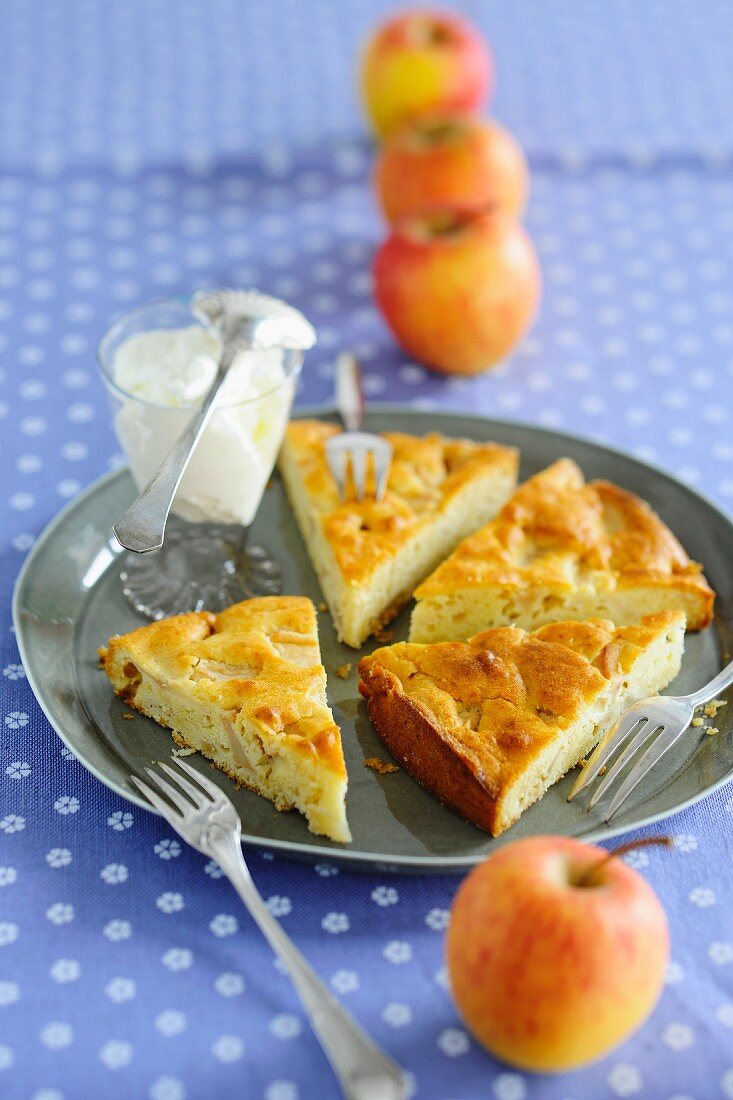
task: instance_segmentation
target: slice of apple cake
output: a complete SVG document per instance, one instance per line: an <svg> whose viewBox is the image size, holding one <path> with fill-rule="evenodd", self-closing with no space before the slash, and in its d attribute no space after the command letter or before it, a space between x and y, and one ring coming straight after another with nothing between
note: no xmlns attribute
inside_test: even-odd
<svg viewBox="0 0 733 1100"><path fill-rule="evenodd" d="M411 617L410 640L421 643L468 638L482 630L512 623L530 630L546 622L601 616L619 625L636 621L642 615L668 609L684 610L689 630L699 630L711 623L714 595L697 563L691 561L674 535L646 503L633 494L606 481L585 482L579 467L571 460L562 458L521 485L492 522L464 540L415 591L416 604Z"/></svg>
<svg viewBox="0 0 733 1100"><path fill-rule="evenodd" d="M280 811L295 807L306 817L310 831L344 843L350 840L345 808L347 777L340 735L326 699L326 675L320 656L315 609L310 599L280 595L243 601L218 614L193 612L154 622L125 635L113 637L100 653L104 670L124 702L171 730L176 744L198 750L234 780L271 800Z"/></svg>
<svg viewBox="0 0 733 1100"><path fill-rule="evenodd" d="M513 824L528 807L585 756L630 705L665 688L679 672L683 650L685 621L682 611L663 611L621 628L601 619L548 624L530 634L514 626L485 631L467 641L423 645L404 642L378 649L359 663L360 691L367 700L369 715L381 739L414 779L469 821L497 836Z"/></svg>
<svg viewBox="0 0 733 1100"><path fill-rule="evenodd" d="M341 499L325 457L325 440L341 431L336 425L315 420L295 420L289 425L279 461L287 492L340 640L357 649L369 635L392 619L410 598L415 587L463 538L494 516L516 486L518 451L492 443L478 443L431 434L423 438L396 432L384 433L394 451L386 493L382 501Z"/></svg>

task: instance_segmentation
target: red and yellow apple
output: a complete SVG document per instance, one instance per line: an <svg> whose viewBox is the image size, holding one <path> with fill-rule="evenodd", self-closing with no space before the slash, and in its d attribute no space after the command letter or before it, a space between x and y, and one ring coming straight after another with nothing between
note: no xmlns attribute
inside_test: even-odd
<svg viewBox="0 0 733 1100"><path fill-rule="evenodd" d="M367 113L377 135L383 137L408 119L435 110L469 112L478 108L484 103L493 86L493 66L487 45L477 30L466 20L458 15L416 8L383 23L366 44L361 63L361 89Z"/></svg>
<svg viewBox="0 0 733 1100"><path fill-rule="evenodd" d="M666 917L656 894L641 876L617 857L601 862L609 855L604 849L568 838L546 836L523 839L501 848L467 877L454 900L447 940L447 963L455 1001L469 1029L490 1052L515 1067L540 1073L571 1070L599 1058L631 1034L650 1014L662 989L669 951L669 938Z"/></svg>
<svg viewBox="0 0 733 1100"><path fill-rule="evenodd" d="M521 217L525 209L528 191L528 170L521 148L512 135L496 122L472 116L434 115L413 120L387 139L377 158L374 175L375 190L386 217L392 224L407 216L444 205L468 208L493 206L515 217Z"/></svg>
<svg viewBox="0 0 733 1100"><path fill-rule="evenodd" d="M444 374L472 375L484 371L504 358L526 331L535 314L539 300L541 281L539 265L531 240L519 222L498 210L440 210L408 219L395 226L376 254L374 265L374 285L376 302L401 347L412 357Z"/></svg>

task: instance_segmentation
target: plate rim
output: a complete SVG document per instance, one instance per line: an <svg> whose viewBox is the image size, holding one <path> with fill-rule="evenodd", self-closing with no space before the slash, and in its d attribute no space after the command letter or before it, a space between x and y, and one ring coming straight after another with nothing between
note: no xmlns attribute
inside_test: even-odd
<svg viewBox="0 0 733 1100"><path fill-rule="evenodd" d="M47 721L85 769L108 788L127 800L159 817L158 811L136 793L124 788L81 756L46 709L43 691L27 657L20 604L21 591L38 555L53 537L56 530L76 507L107 484L130 471L123 465L101 475L59 510L38 535L21 566L14 582L11 605L12 620L16 641L29 686ZM442 856L390 855L359 851L346 847L336 849L322 845L254 836L242 831L242 842L245 846L280 852L292 858L302 857L310 862L320 860L352 865L350 870L379 871L410 871L428 874L461 873L488 858L487 854ZM367 412L429 416L447 415L468 421L480 420L563 440L584 444L606 451L662 477L709 507L733 530L733 516L703 492L686 483L662 466L592 437L519 420L492 417L481 413L449 409L444 410L417 408L402 403L370 401ZM714 793L733 778L733 767L724 776L671 808L644 817L633 824L600 827L583 836L583 843L607 841L617 836L647 827L681 812ZM291 419L318 418L339 416L332 404L302 404L293 409Z"/></svg>

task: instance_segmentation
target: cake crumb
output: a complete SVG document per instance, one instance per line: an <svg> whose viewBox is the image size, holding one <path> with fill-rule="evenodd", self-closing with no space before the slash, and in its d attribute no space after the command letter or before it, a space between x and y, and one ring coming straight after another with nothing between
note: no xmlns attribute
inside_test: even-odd
<svg viewBox="0 0 733 1100"><path fill-rule="evenodd" d="M364 766L372 770L381 775L397 772L399 769L397 765L373 757L364 759Z"/></svg>
<svg viewBox="0 0 733 1100"><path fill-rule="evenodd" d="M135 714L132 712L124 712L121 717L125 720L132 720L135 718Z"/></svg>
<svg viewBox="0 0 733 1100"><path fill-rule="evenodd" d="M699 727L703 725L703 717L697 716L692 719L692 723L691 723L693 727Z"/></svg>
<svg viewBox="0 0 733 1100"><path fill-rule="evenodd" d="M725 700L715 699L704 705L703 712L706 717L714 718L719 710L727 705Z"/></svg>
<svg viewBox="0 0 733 1100"><path fill-rule="evenodd" d="M581 768L585 767L587 763L587 761L586 757L582 757L578 762L577 766Z"/></svg>
<svg viewBox="0 0 733 1100"><path fill-rule="evenodd" d="M352 663L348 662L342 665L341 665L336 668L335 672L338 677L342 679L347 679L350 674L352 667Z"/></svg>
<svg viewBox="0 0 733 1100"><path fill-rule="evenodd" d="M719 733L719 729L715 726L711 726L706 729L706 734L709 736L713 736Z"/></svg>
<svg viewBox="0 0 733 1100"><path fill-rule="evenodd" d="M327 605L325 601L321 601L318 605L318 611L321 612L325 612L328 610Z"/></svg>
<svg viewBox="0 0 733 1100"><path fill-rule="evenodd" d="M181 748L176 748L172 750L172 755L175 757L186 757L195 754L197 750L189 747L183 747Z"/></svg>
<svg viewBox="0 0 733 1100"><path fill-rule="evenodd" d="M379 643L386 644L390 642L394 635L394 630L380 628L374 631L374 637Z"/></svg>

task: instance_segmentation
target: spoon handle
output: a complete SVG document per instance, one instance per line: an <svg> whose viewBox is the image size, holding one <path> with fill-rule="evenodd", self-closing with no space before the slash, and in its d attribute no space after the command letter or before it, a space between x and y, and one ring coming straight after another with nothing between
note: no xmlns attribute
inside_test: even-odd
<svg viewBox="0 0 733 1100"><path fill-rule="evenodd" d="M215 380L184 430L138 497L113 526L114 535L124 548L137 553L144 553L160 549L163 544L166 525L175 494L195 448L205 429L212 414L217 396L231 364L241 345L233 341L224 348Z"/></svg>

